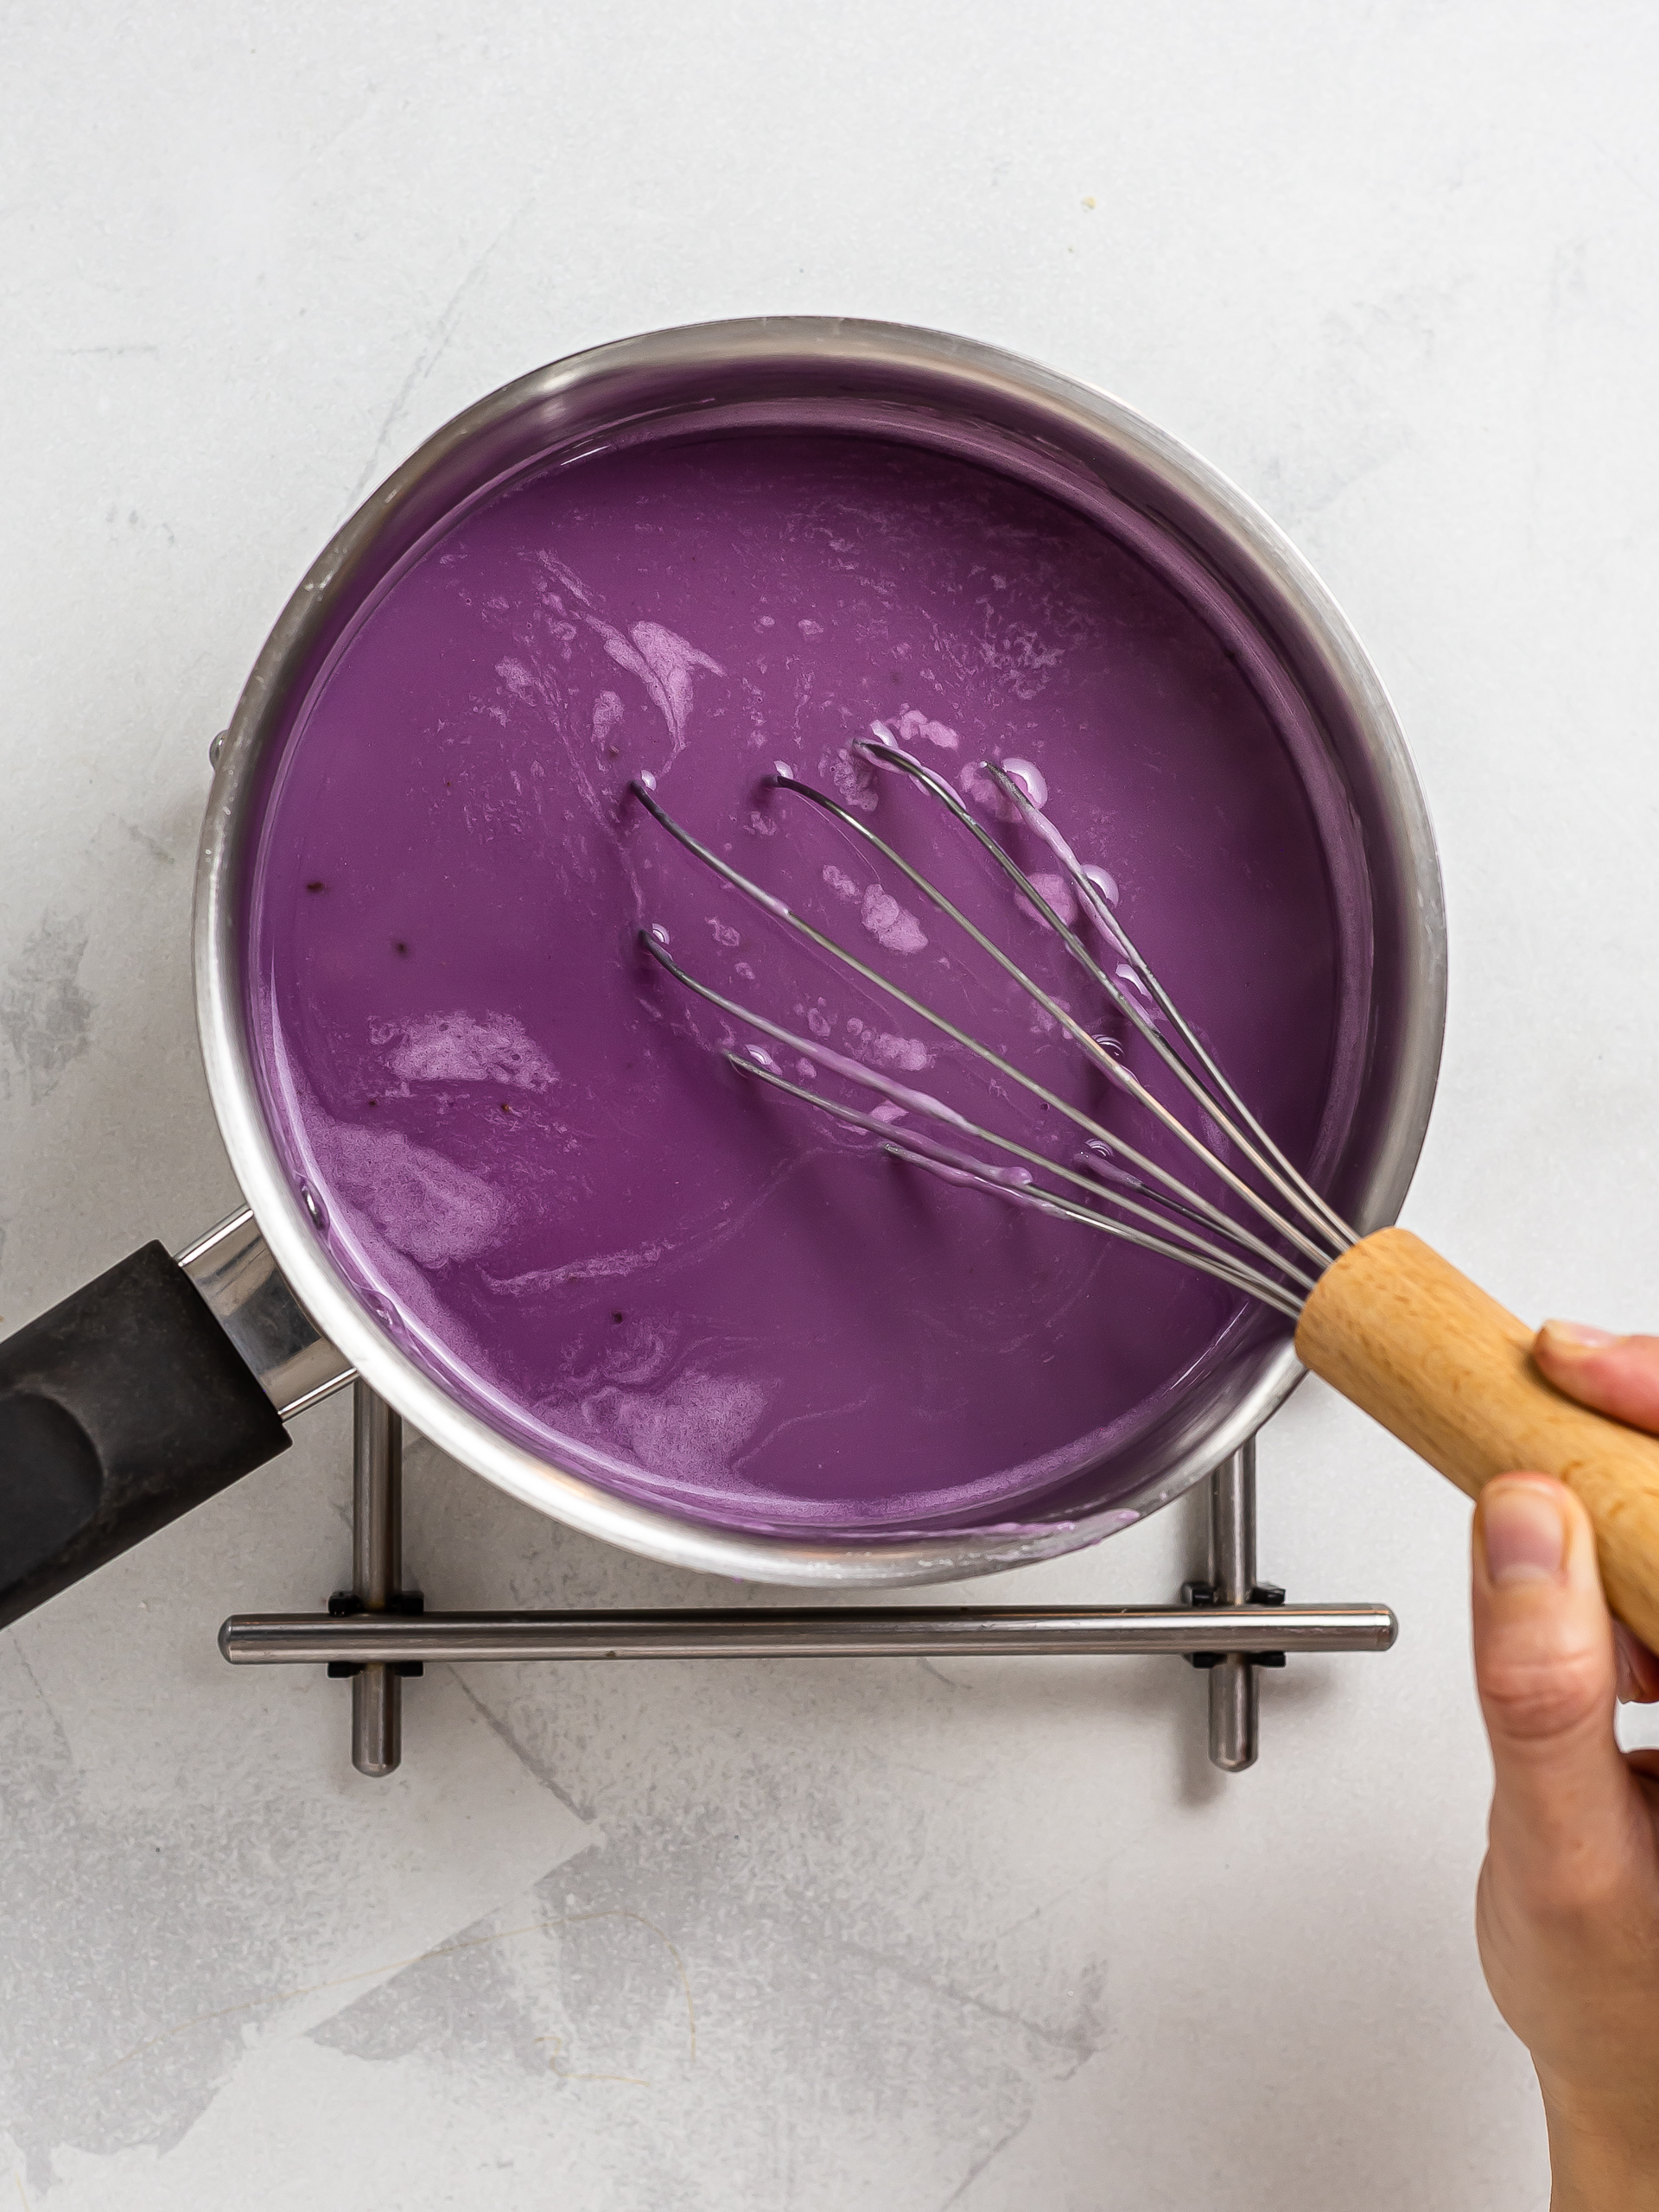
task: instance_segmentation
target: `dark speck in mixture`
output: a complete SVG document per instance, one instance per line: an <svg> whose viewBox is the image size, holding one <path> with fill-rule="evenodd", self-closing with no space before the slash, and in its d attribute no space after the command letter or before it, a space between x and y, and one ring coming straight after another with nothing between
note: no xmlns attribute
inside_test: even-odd
<svg viewBox="0 0 1659 2212"><path fill-rule="evenodd" d="M512 1115L512 1109L508 1102L501 1102L499 1109L503 1114Z"/></svg>
<svg viewBox="0 0 1659 2212"><path fill-rule="evenodd" d="M394 941L394 950L398 956L406 957L409 954L409 947L406 942L401 940Z"/></svg>
<svg viewBox="0 0 1659 2212"><path fill-rule="evenodd" d="M367 1106L371 1108L377 1108L378 1104L378 1099L371 1097L366 1102Z"/></svg>
<svg viewBox="0 0 1659 2212"><path fill-rule="evenodd" d="M314 880L307 882L305 887L308 893L315 893L324 892L327 887L321 880Z"/></svg>
<svg viewBox="0 0 1659 2212"><path fill-rule="evenodd" d="M625 1318L624 1313L620 1311L613 1311L612 1317L613 1323L621 1323Z"/></svg>

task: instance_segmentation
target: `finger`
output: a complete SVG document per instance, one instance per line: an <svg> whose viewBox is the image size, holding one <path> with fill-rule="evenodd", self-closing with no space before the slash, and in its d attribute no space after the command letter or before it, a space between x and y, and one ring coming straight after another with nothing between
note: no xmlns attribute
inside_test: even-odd
<svg viewBox="0 0 1659 2212"><path fill-rule="evenodd" d="M1576 1398L1629 1423L1659 1432L1659 1338L1643 1336L1619 1337L1590 1325L1554 1320L1544 1323L1535 1341L1534 1358L1548 1379ZM1659 1702L1659 1660L1621 1624L1615 1624L1618 1695L1621 1702Z"/></svg>
<svg viewBox="0 0 1659 2212"><path fill-rule="evenodd" d="M1584 1324L1550 1319L1538 1331L1534 1344L1534 1361L1549 1382L1581 1402L1637 1427L1659 1434L1659 1337L1636 1335L1620 1337Z"/></svg>
<svg viewBox="0 0 1659 2212"><path fill-rule="evenodd" d="M1653 1703L1659 1700L1659 1658L1622 1623L1616 1620L1613 1624L1618 1682L1617 1694L1620 1702Z"/></svg>
<svg viewBox="0 0 1659 2212"><path fill-rule="evenodd" d="M1612 1727L1616 1656L1611 1622L1597 1571L1593 1533L1582 1507L1567 1487L1541 1474L1497 1477L1485 1486L1478 1503L1474 1529L1473 1605L1475 1669L1495 1766L1492 1836L1513 1853L1516 1870L1541 1893L1555 1894L1585 1861L1584 1839L1618 1830L1628 1810L1630 1782Z"/></svg>

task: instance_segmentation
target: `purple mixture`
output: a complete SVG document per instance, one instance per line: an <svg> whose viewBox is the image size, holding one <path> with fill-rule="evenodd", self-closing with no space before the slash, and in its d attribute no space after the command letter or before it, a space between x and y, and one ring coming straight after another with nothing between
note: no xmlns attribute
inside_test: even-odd
<svg viewBox="0 0 1659 2212"><path fill-rule="evenodd" d="M1243 1315L1233 1294L1168 1263L893 1162L874 1140L745 1083L718 1048L747 1040L639 954L640 925L662 925L681 963L737 1000L1072 1160L1077 1141L916 1020L797 942L692 861L626 795L630 776L650 769L663 804L740 868L1001 1051L1130 1130L1091 1072L940 916L817 810L760 786L774 760L830 791L942 883L1071 1005L1098 1020L1082 976L923 796L848 755L876 718L971 796L987 754L1034 762L1071 844L1111 873L1141 948L1291 1157L1308 1165L1332 1077L1338 987L1330 883L1307 800L1281 734L1236 658L1169 582L1089 518L983 466L873 437L755 431L601 454L518 480L430 545L356 626L289 739L261 818L251 894L251 1020L267 1109L294 1180L311 1192L337 1263L463 1402L544 1456L663 1507L737 1527L855 1534L1019 1518L1150 1419ZM1042 853L1017 825L1003 833L1033 874Z"/></svg>

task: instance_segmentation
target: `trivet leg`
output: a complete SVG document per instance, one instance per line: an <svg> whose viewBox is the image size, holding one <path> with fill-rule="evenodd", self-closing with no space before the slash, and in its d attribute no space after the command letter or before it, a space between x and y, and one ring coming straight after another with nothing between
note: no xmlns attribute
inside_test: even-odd
<svg viewBox="0 0 1659 2212"><path fill-rule="evenodd" d="M353 1590L366 1613L392 1610L400 1586L402 1567L401 1517L402 1431L400 1416L359 1379L353 1386ZM397 1769L401 1756L401 1679L394 1666L371 1662L352 1677L353 1762L358 1771L367 1777L385 1777Z"/></svg>
<svg viewBox="0 0 1659 2212"><path fill-rule="evenodd" d="M1210 1480L1210 1579L1217 1605L1235 1606L1250 1604L1255 1582L1256 1551L1255 1502L1255 1447L1253 1439L1216 1469ZM1242 1771L1255 1763L1258 1747L1258 1672L1248 1654L1228 1654L1209 1669L1209 1754L1214 1764L1228 1771Z"/></svg>

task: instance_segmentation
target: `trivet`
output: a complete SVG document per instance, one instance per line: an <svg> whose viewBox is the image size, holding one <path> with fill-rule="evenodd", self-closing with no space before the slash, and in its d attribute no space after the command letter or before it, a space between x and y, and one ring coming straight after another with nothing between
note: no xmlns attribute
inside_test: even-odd
<svg viewBox="0 0 1659 2212"><path fill-rule="evenodd" d="M400 1765L402 1681L429 1662L1006 1656L1180 1655L1209 1671L1209 1757L1218 1768L1236 1772L1254 1764L1258 1749L1258 1668L1283 1665L1291 1653L1388 1650L1398 1634L1395 1613L1382 1604L1289 1605L1281 1589L1256 1580L1255 1444L1250 1440L1210 1475L1208 1579L1185 1584L1175 1605L1085 1607L809 1607L592 1611L427 1612L422 1593L402 1586L402 1418L359 1378L353 1382L353 1588L331 1596L325 1613L232 1615L219 1630L219 1649L232 1664L321 1663L352 1681L353 1764L365 1777L387 1777Z"/></svg>

